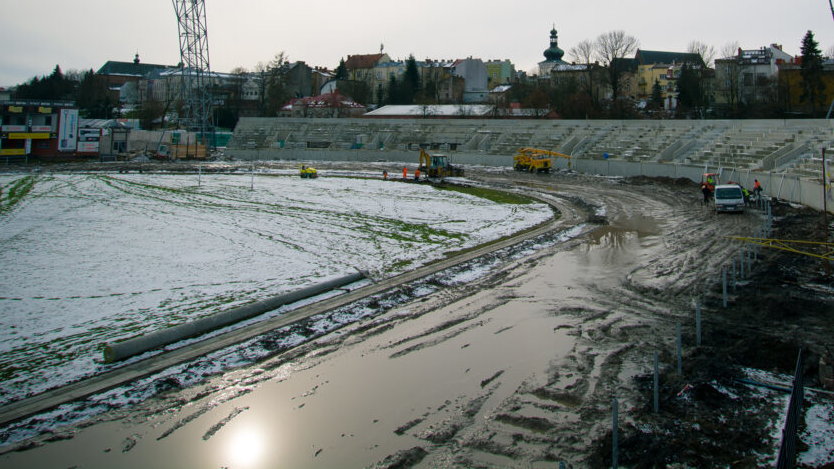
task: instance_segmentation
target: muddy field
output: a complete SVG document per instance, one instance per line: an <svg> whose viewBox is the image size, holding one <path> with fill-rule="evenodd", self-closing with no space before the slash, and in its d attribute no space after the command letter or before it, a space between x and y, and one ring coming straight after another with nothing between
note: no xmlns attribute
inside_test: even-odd
<svg viewBox="0 0 834 469"><path fill-rule="evenodd" d="M760 211L718 216L700 203L697 186L689 181L597 178L572 174L533 175L486 169L469 171L470 180L547 197L563 212L564 230L470 266L490 273L471 277L464 271L450 272L389 293L364 306L379 312L297 348L282 349L279 335L264 336L259 346L276 350L272 357L186 387L174 376L155 384L165 392L128 408L116 408L88 422L56 430L24 442L0 455L1 467L217 467L240 468L303 467L559 467L603 467L611 465L611 403L616 397L619 407L619 463L625 467L753 467L770 465L777 454L784 393L741 384L739 378L791 379L799 347L806 349L806 386L821 387L819 358L831 352L831 313L834 309L834 285L822 262L807 256L761 249L751 276L733 283L727 308L722 307L721 271L744 246L728 236L753 236L766 219ZM826 231L818 213L777 203L774 207L774 239L821 239ZM651 369L655 351L661 362L660 412L653 413ZM694 303L703 305L703 344L695 346ZM679 322L683 333L683 374L676 371L675 332ZM817 392L807 401L824 407L831 397ZM806 465L820 467L834 458L807 459ZM302 323L292 333L306 334Z"/></svg>

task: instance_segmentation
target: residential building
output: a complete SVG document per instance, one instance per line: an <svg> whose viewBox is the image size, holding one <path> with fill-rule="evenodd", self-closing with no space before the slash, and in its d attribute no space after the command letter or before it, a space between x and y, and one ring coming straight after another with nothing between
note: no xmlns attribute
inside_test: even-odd
<svg viewBox="0 0 834 469"><path fill-rule="evenodd" d="M598 62L591 64L564 64L558 65L552 68L550 74L550 78L553 84L557 86L570 84L572 82L576 84L578 89L587 93L593 101L598 101L601 99L609 99L611 96L611 89L608 83L608 79L606 71Z"/></svg>
<svg viewBox="0 0 834 469"><path fill-rule="evenodd" d="M780 91L781 103L785 112L789 115L794 115L806 117L823 117L831 109L834 102L834 60L830 59L824 62L821 78L824 88L816 101L812 102L809 96L805 96L805 89L801 71L801 56L790 63L782 63L778 65L779 72L778 79L778 84Z"/></svg>
<svg viewBox="0 0 834 469"><path fill-rule="evenodd" d="M694 69L703 70L705 65L700 55L696 53L642 50L638 49L635 55L636 67L636 74L631 83L635 86L627 91L629 95L640 101L646 101L651 98L656 82L660 87L664 110L671 110L677 108L677 81L684 65Z"/></svg>
<svg viewBox="0 0 834 469"><path fill-rule="evenodd" d="M343 95L337 90L332 92L312 97L295 98L281 108L278 116L285 117L357 117L363 115L366 111L365 106L356 102L349 97Z"/></svg>
<svg viewBox="0 0 834 469"><path fill-rule="evenodd" d="M794 62L793 57L783 51L781 45L771 44L770 46L754 49L745 50L740 48L735 56L715 60L716 73L715 96L717 104L724 107L734 108L739 105L772 104L777 102L778 98L777 84L780 64L790 64Z"/></svg>
<svg viewBox="0 0 834 469"><path fill-rule="evenodd" d="M391 58L386 53L378 53L380 54L349 55L345 63L345 68L348 80L365 82L371 85L375 79L374 74L374 68L381 63L387 63L391 62Z"/></svg>
<svg viewBox="0 0 834 469"><path fill-rule="evenodd" d="M482 60L471 58L457 60L453 63L450 69L451 74L455 76L460 77L464 80L463 103L483 103L488 101L487 74L486 66Z"/></svg>
<svg viewBox="0 0 834 469"><path fill-rule="evenodd" d="M108 61L95 73L102 77L104 77L109 88L113 102L119 102L125 104L137 104L142 98L139 88L139 82L150 75L167 70L179 70L174 66L166 65L141 63L137 53L132 62Z"/></svg>
<svg viewBox="0 0 834 469"><path fill-rule="evenodd" d="M421 83L428 94L432 95L435 101L441 103L462 103L465 83L463 78L455 75L452 72L455 61L447 60L437 60L428 59L419 63L419 67Z"/></svg>
<svg viewBox="0 0 834 469"><path fill-rule="evenodd" d="M380 103L384 100L392 79L399 81L403 78L406 68L406 63L403 61L388 60L379 62L374 65L370 78L367 82L370 90L373 90L373 96L374 102Z"/></svg>
<svg viewBox="0 0 834 469"><path fill-rule="evenodd" d="M324 67L314 67L312 71L311 76L313 87L317 94L324 94L324 91L322 89L324 85L334 79L335 75L333 72Z"/></svg>
<svg viewBox="0 0 834 469"><path fill-rule="evenodd" d="M505 59L503 60L490 60L486 62L487 77L488 81L487 88L492 89L500 85L509 84L513 82L516 72L514 65L510 60Z"/></svg>
<svg viewBox="0 0 834 469"><path fill-rule="evenodd" d="M313 93L313 84L312 75L313 69L307 65L302 61L297 61L287 66L284 74L287 91L296 98L310 97Z"/></svg>

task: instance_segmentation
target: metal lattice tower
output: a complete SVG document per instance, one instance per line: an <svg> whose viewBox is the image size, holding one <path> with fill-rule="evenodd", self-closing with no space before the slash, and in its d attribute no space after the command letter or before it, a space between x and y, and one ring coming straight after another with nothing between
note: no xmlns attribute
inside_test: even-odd
<svg viewBox="0 0 834 469"><path fill-rule="evenodd" d="M180 63L181 83L181 92L184 115L180 115L180 125L187 129L202 132L203 139L213 130L211 109L212 99L210 91L211 79L205 10L204 0L172 0L177 15L181 64Z"/></svg>

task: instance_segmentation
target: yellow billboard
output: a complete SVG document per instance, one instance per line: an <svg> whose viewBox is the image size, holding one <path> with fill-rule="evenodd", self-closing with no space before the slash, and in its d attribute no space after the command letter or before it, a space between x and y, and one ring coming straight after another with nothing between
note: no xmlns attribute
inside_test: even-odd
<svg viewBox="0 0 834 469"><path fill-rule="evenodd" d="M28 133L9 133L8 136L9 139L50 139L50 133L34 133L30 132Z"/></svg>

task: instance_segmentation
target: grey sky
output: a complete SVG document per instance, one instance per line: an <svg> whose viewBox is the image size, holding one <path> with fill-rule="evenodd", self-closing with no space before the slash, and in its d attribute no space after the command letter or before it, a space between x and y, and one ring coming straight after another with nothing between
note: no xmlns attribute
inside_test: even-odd
<svg viewBox="0 0 834 469"><path fill-rule="evenodd" d="M738 41L743 48L757 48L774 43L782 44L786 52L798 56L801 40L807 30L812 30L824 53L834 45L834 22L827 0L668 0L663 2L644 0L482 0L478 2L447 0L419 0L404 2L387 0L323 1L241 0L206 0L211 68L220 72L240 66L251 69L259 62L268 62L278 51L284 51L291 61L302 60L311 66L335 67L343 56L378 52L381 44L392 58L404 58L413 53L416 58L454 59L471 56L486 59L509 59L521 70L530 71L543 57L542 53L548 46L549 32L554 24L559 33L559 46L566 51L582 39L592 39L610 30L622 30L639 39L641 48L651 50L684 51L691 40L698 40L720 49L729 42ZM58 63L64 71L97 69L107 60L131 61L137 51L144 63L175 64L179 61L176 19L171 0L0 0L0 86L10 86L50 72Z"/></svg>

